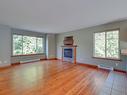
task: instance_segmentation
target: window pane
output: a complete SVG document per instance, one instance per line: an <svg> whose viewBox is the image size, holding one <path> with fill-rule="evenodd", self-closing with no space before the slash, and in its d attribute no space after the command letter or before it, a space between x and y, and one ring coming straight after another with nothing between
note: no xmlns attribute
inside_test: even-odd
<svg viewBox="0 0 127 95"><path fill-rule="evenodd" d="M13 55L22 55L22 35L13 35Z"/></svg>
<svg viewBox="0 0 127 95"><path fill-rule="evenodd" d="M95 48L94 52L95 52L94 56L97 57L105 57L105 32L100 32L102 33L95 33Z"/></svg>
<svg viewBox="0 0 127 95"><path fill-rule="evenodd" d="M23 54L36 54L36 37L23 36Z"/></svg>
<svg viewBox="0 0 127 95"><path fill-rule="evenodd" d="M39 53L44 53L44 48L43 44L44 42L43 38L37 38L37 47L36 52Z"/></svg>
<svg viewBox="0 0 127 95"><path fill-rule="evenodd" d="M117 30L115 31L107 32L106 35L107 42L106 49L107 50L106 53L108 55L105 55L109 58L119 58L119 31Z"/></svg>

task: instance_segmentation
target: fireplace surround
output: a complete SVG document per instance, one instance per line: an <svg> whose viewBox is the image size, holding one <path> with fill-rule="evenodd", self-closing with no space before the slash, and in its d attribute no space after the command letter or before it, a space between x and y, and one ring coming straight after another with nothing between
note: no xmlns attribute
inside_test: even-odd
<svg viewBox="0 0 127 95"><path fill-rule="evenodd" d="M74 43L73 36L69 36L65 37L63 42L64 46L62 46L62 61L68 61L72 63L76 64L76 51L77 45L73 45Z"/></svg>
<svg viewBox="0 0 127 95"><path fill-rule="evenodd" d="M74 46L70 45L65 45L63 46L62 47L62 61L65 61L70 62L76 64L76 51L77 45L72 45Z"/></svg>

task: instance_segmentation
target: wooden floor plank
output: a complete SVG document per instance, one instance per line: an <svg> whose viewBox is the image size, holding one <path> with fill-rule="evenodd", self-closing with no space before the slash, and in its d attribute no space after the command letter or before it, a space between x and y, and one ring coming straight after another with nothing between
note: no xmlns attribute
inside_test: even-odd
<svg viewBox="0 0 127 95"><path fill-rule="evenodd" d="M105 87L105 82L107 82L107 86L110 86L109 83L112 83L111 88L113 89L109 92L113 95L114 91L118 89L118 85L125 89L120 91L124 91L122 92L126 93L126 88L127 88L124 82L126 81L126 78L124 74L123 73L119 73L113 72L112 74L107 71L102 70L94 68L86 67L82 65L67 63L69 62L62 62L58 60L51 60L49 61L41 61L32 63L17 65L10 67L9 68L0 70L0 95L99 95L101 91L102 93L102 88ZM117 83L117 82L121 82L121 85Z"/></svg>

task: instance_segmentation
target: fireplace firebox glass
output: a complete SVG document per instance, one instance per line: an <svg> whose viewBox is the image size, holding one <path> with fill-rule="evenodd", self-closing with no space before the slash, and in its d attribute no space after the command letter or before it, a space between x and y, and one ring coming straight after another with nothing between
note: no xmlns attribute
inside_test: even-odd
<svg viewBox="0 0 127 95"><path fill-rule="evenodd" d="M69 48L68 49L64 49L64 57L68 58L72 58L73 56L73 49Z"/></svg>

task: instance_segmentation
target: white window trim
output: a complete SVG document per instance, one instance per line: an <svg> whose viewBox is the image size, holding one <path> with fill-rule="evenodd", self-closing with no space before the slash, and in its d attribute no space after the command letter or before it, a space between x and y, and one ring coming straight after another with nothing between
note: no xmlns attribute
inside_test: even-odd
<svg viewBox="0 0 127 95"><path fill-rule="evenodd" d="M45 46L45 38L42 36L34 36L26 35L15 33L13 33L12 36L12 57L19 56L26 56L39 55L45 54L45 47L44 48L44 52L42 53L29 54L23 54L23 47L22 50L22 54L20 55L14 55L13 50L13 35L18 35L22 36L22 40L23 40L23 36L27 36L31 37L42 38L44 39L43 44ZM22 44L23 44L23 43L22 42Z"/></svg>
<svg viewBox="0 0 127 95"><path fill-rule="evenodd" d="M107 30L98 32L94 32L93 35L93 58L101 59L112 60L121 61L121 57L120 54L121 56L120 49L120 29L114 29L110 30ZM118 48L119 46L119 53L118 57L120 58L114 58L106 57L106 46L107 40L106 38L105 40L105 57L96 57L95 54L95 33L100 33L105 32L105 39L106 37L106 33L108 32L112 32L110 31L118 31L119 39L119 43L118 41L119 45Z"/></svg>

